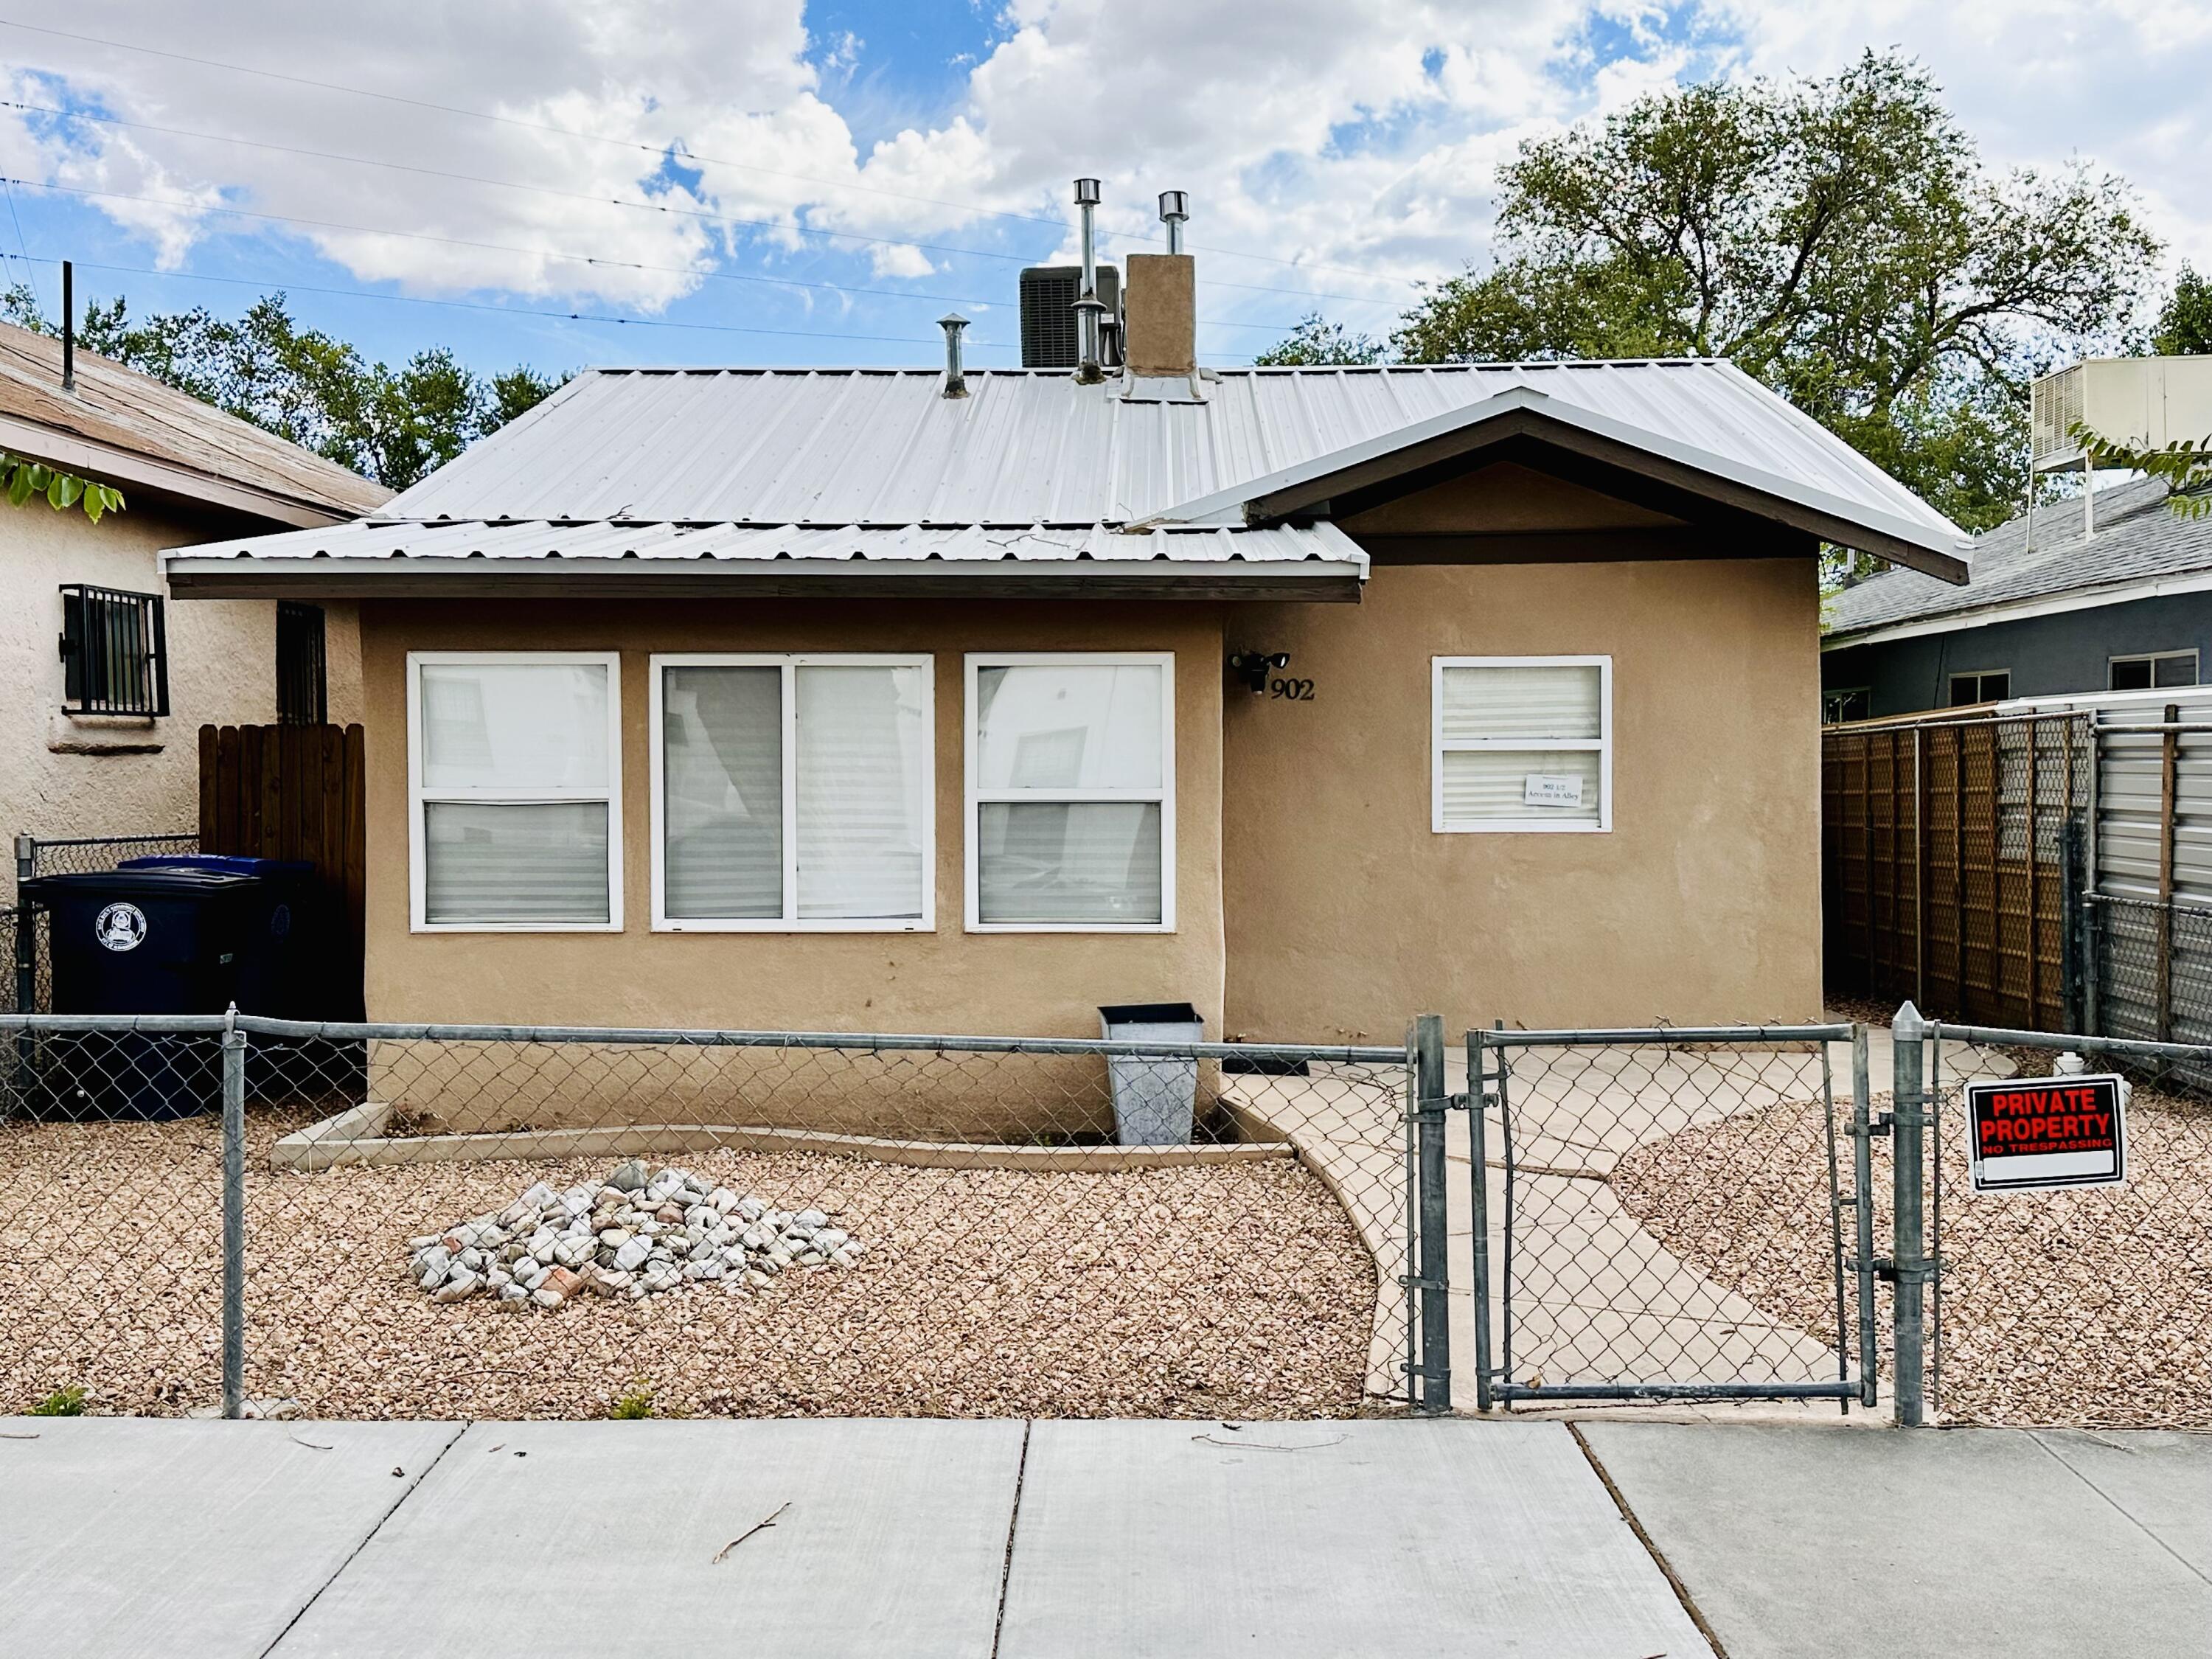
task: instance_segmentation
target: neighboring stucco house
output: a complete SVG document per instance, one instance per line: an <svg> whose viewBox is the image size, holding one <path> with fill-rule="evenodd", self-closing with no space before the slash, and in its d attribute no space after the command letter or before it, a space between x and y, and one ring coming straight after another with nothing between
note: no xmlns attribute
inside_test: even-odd
<svg viewBox="0 0 2212 1659"><path fill-rule="evenodd" d="M2212 661L2212 515L2189 519L2170 509L2164 482L2144 478L2095 493L2093 532L2086 534L2082 498L2040 507L1976 540L1972 584L1959 587L1910 569L1888 569L1837 595L1830 604L1821 667L1824 716L1831 720L1879 717L2020 698L2196 686Z"/></svg>
<svg viewBox="0 0 2212 1659"><path fill-rule="evenodd" d="M1400 1036L1409 1014L1579 1024L1808 1016L1820 1008L1817 547L1825 538L1963 580L1967 538L1878 469L1732 367L1709 361L1401 368L1199 371L1184 256L1127 261L1127 372L673 369L592 372L358 525L181 547L165 563L179 597L359 605L368 771L368 1010L372 1018L1096 1035L1099 1004L1188 999L1216 1033L1286 1040Z"/></svg>
<svg viewBox="0 0 2212 1659"><path fill-rule="evenodd" d="M0 324L0 450L119 488L128 506L94 524L80 511L0 502L0 834L60 837L189 831L198 824L198 727L203 723L269 723L281 719L356 720L362 714L357 630L351 602L311 600L296 609L246 599L179 608L167 605L159 550L182 542L341 523L388 500L390 491L143 374L83 350L75 351L66 388L61 341ZM9 860L3 893L13 895L14 864Z"/></svg>

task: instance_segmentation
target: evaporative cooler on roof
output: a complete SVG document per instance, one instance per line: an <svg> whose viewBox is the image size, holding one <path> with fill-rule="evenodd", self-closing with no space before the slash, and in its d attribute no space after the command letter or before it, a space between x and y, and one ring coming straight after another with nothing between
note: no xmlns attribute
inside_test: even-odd
<svg viewBox="0 0 2212 1659"><path fill-rule="evenodd" d="M1079 362L1079 335L1075 305L1081 286L1080 266L1026 267L1019 275L1019 299L1022 365L1025 368L1075 368ZM1097 269L1098 296L1109 319L1119 319L1121 306L1118 268L1103 264Z"/></svg>

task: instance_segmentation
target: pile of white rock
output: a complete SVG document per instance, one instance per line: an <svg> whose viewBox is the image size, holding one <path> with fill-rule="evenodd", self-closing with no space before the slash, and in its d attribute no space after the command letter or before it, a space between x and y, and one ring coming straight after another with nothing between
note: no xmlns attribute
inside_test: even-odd
<svg viewBox="0 0 2212 1659"><path fill-rule="evenodd" d="M409 1271L421 1290L441 1304L486 1294L506 1306L553 1308L585 1291L637 1300L695 1283L720 1282L729 1295L769 1286L775 1275L790 1269L854 1265L866 1249L818 1210L779 1211L757 1197L709 1185L688 1170L666 1167L648 1176L644 1163L632 1159L607 1178L559 1191L540 1182L505 1208L409 1241Z"/></svg>

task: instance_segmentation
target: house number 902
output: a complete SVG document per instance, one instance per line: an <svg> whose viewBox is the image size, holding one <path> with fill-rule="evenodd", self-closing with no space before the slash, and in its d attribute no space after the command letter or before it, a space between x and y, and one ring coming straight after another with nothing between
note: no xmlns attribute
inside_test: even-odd
<svg viewBox="0 0 2212 1659"><path fill-rule="evenodd" d="M1278 678L1270 681L1269 694L1272 698L1297 701L1312 701L1315 697L1315 682L1310 678Z"/></svg>

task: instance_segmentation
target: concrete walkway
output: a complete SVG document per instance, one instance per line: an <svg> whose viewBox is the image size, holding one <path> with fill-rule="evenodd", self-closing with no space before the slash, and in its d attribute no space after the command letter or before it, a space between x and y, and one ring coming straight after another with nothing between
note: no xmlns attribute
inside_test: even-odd
<svg viewBox="0 0 2212 1659"><path fill-rule="evenodd" d="M805 1420L475 1424L253 1423L0 1419L0 1651L39 1659L505 1659L572 1652L752 1652L841 1656L1324 1656L1416 1651L1598 1659L2065 1654L2079 1659L2202 1652L2212 1622L2212 1437L2000 1431L1851 1432L1831 1428L1407 1420L1293 1423Z"/></svg>

